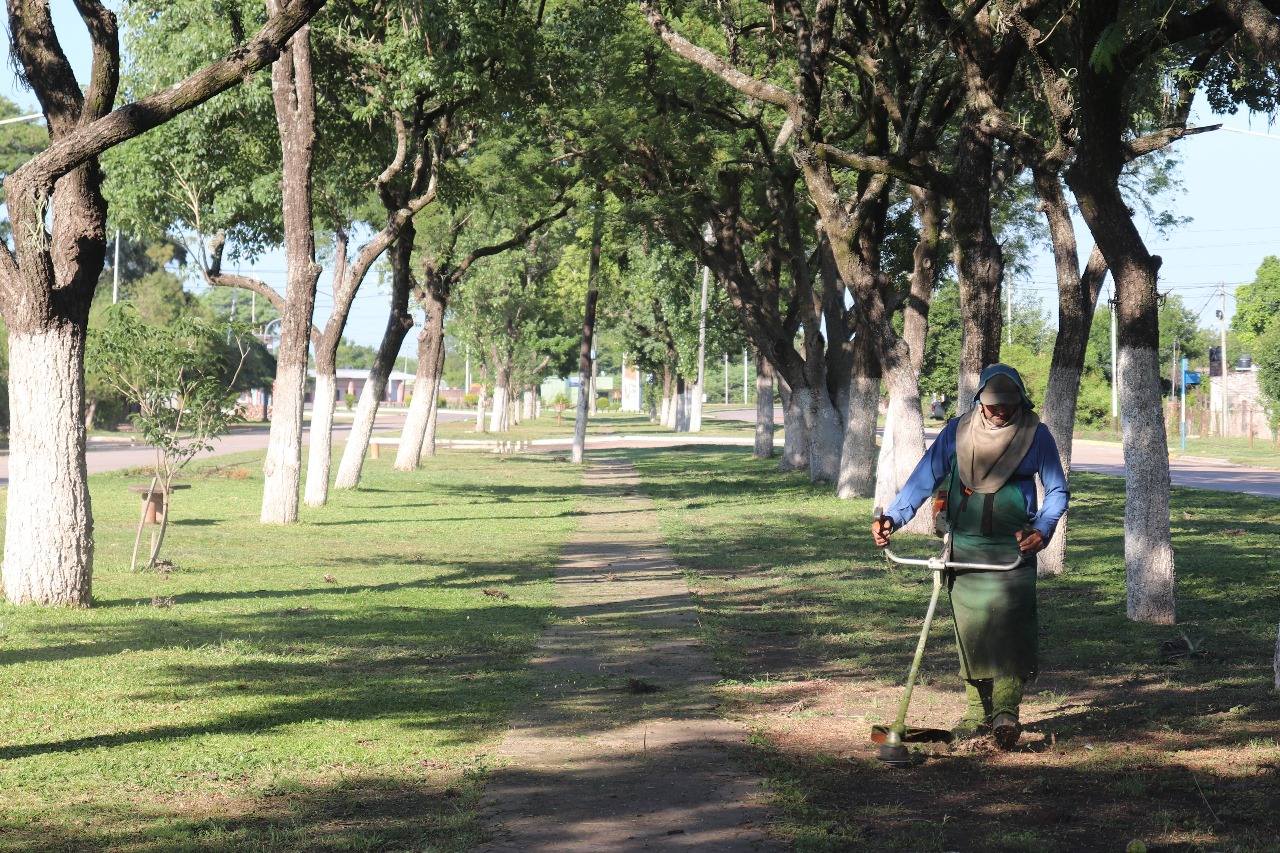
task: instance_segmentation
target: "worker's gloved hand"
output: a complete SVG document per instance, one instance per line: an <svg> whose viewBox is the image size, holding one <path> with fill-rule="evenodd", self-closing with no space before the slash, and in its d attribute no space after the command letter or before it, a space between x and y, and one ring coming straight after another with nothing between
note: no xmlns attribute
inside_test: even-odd
<svg viewBox="0 0 1280 853"><path fill-rule="evenodd" d="M1017 539L1020 552L1025 555L1035 554L1044 549L1049 544L1039 531L1035 530L1028 531L1019 531L1015 532L1015 538Z"/></svg>
<svg viewBox="0 0 1280 853"><path fill-rule="evenodd" d="M872 521L872 531L873 540L877 547L884 548L889 544L889 537L893 533L894 527L893 521L887 516L881 516Z"/></svg>

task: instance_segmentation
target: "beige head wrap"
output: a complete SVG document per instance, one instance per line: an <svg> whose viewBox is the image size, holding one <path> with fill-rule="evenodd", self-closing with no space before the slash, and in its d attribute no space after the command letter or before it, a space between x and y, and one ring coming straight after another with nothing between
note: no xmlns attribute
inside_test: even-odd
<svg viewBox="0 0 1280 853"><path fill-rule="evenodd" d="M1036 413L1020 403L1016 412L1004 426L997 427L986 418L980 405L975 404L974 408L961 417L957 425L956 450L958 473L961 483L976 493L989 494L998 491L1010 478L1030 448L1040 421ZM999 380L1006 380L1010 386L1018 387L1006 376L994 376L984 389L984 400L987 391L993 392L991 402L999 402L994 396L1004 397L1008 392Z"/></svg>

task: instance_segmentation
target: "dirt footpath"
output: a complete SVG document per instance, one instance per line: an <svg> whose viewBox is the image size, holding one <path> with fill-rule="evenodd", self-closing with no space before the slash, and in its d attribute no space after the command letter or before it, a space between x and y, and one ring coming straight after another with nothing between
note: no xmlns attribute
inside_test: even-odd
<svg viewBox="0 0 1280 853"><path fill-rule="evenodd" d="M745 729L719 717L713 686L719 677L699 640L696 612L683 574L663 544L650 500L640 494L635 468L620 458L599 458L585 472L583 518L555 573L557 617L539 642L533 661L538 695L505 736L486 794L486 819L495 836L487 851L588 851L667 850L760 851L784 849L765 835L766 815L761 781L744 773L734 755L744 747Z"/></svg>

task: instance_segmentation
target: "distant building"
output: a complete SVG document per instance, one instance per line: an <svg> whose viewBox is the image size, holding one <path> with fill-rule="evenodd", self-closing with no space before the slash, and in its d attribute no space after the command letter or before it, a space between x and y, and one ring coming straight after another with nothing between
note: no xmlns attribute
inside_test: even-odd
<svg viewBox="0 0 1280 853"><path fill-rule="evenodd" d="M336 372L335 402L342 403L349 393L358 400L370 375L370 369L339 368ZM386 394L382 402L403 404L413 392L415 374L398 371L392 371L389 377ZM306 402L314 404L314 386L315 370L310 370Z"/></svg>
<svg viewBox="0 0 1280 853"><path fill-rule="evenodd" d="M1227 372L1225 386L1221 376L1211 376L1209 402L1212 422L1211 427L1215 434L1221 434L1224 402L1223 395L1224 386L1226 391L1226 435L1235 437L1266 436L1271 434L1270 423L1259 385L1257 368L1249 360L1247 369L1240 369L1241 364L1235 364Z"/></svg>

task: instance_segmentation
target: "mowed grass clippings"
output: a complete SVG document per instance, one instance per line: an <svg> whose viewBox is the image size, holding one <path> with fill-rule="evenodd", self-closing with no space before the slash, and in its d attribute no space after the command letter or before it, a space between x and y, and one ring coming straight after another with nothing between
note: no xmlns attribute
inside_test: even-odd
<svg viewBox="0 0 1280 853"><path fill-rule="evenodd" d="M575 522L580 471L547 458L457 453L428 459L417 473L393 472L387 459L368 462L360 491L333 493L329 507L302 510L301 524L260 526L260 457L222 458L187 477L193 488L176 493L163 557L174 563L169 573L128 573L139 499L126 488L141 477L117 473L91 477L97 548L92 610L4 607L0 612L0 790L0 849L174 850L466 849L482 832L475 814L488 751L516 706L529 696L526 660L549 613L552 567Z"/></svg>
<svg viewBox="0 0 1280 853"><path fill-rule="evenodd" d="M658 508L664 536L690 574L705 637L727 679L721 689L727 711L753 727L752 753L770 783L779 813L774 828L801 850L1018 851L1122 850L1136 839L1152 850L1280 851L1280 698L1271 686L1280 586L1280 503L1266 499L1197 490L1174 490L1172 516L1178 575L1178 626L1139 625L1126 619L1122 527L1125 494L1120 478L1074 475L1068 575L1040 581L1041 678L1029 686L1022 713L1026 729L1017 753L998 753L986 741L943 752L901 771L880 764L868 739L870 725L892 721L928 599L925 570L888 570L869 540L870 501L839 501L801 474L779 474L776 461L754 461L747 450L630 451ZM909 714L911 724L950 727L964 709L945 594ZM936 550L937 540L900 536L894 548L917 556Z"/></svg>

